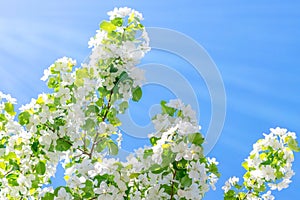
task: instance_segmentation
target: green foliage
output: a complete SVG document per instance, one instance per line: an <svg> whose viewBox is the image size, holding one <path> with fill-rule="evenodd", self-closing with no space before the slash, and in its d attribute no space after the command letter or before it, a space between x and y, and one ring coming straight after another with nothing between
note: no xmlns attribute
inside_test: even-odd
<svg viewBox="0 0 300 200"><path fill-rule="evenodd" d="M64 138L60 138L56 140L56 145L55 149L58 151L66 151L70 149L72 145L70 141L69 141Z"/></svg>
<svg viewBox="0 0 300 200"><path fill-rule="evenodd" d="M88 78L89 77L89 73L87 68L80 68L82 69L77 69L76 72L76 76L75 85L78 86L76 87L83 86L84 82L84 78Z"/></svg>
<svg viewBox="0 0 300 200"><path fill-rule="evenodd" d="M292 150L296 152L299 152L300 150L300 148L297 141L291 137L289 135L286 139L288 144L288 147Z"/></svg>
<svg viewBox="0 0 300 200"><path fill-rule="evenodd" d="M4 110L9 114L13 116L17 113L14 111L14 105L12 103L8 102L7 102L3 105L5 105Z"/></svg>
<svg viewBox="0 0 300 200"><path fill-rule="evenodd" d="M193 144L200 146L203 144L204 140L204 138L201 133L191 133L193 134L189 134L188 137L189 142L191 142Z"/></svg>
<svg viewBox="0 0 300 200"><path fill-rule="evenodd" d="M110 155L117 155L118 153L118 146L111 140L109 140L107 144L109 151Z"/></svg>
<svg viewBox="0 0 300 200"><path fill-rule="evenodd" d="M49 192L48 192L44 195L45 196L40 199L42 200L54 200L55 196L55 195Z"/></svg>
<svg viewBox="0 0 300 200"><path fill-rule="evenodd" d="M140 87L138 86L133 90L132 95L132 100L137 102L138 101L141 99L142 95L142 91Z"/></svg>
<svg viewBox="0 0 300 200"><path fill-rule="evenodd" d="M40 175L44 175L46 171L46 166L44 162L41 161L40 160L36 166L36 172Z"/></svg>
<svg viewBox="0 0 300 200"><path fill-rule="evenodd" d="M108 32L111 32L115 30L117 29L115 28L117 28L115 24L117 24L121 23L121 22L117 20L113 22L114 23L107 21L102 21L100 25L100 27L103 31L104 30Z"/></svg>
<svg viewBox="0 0 300 200"><path fill-rule="evenodd" d="M116 18L115 18L112 20L111 21L112 24L116 26L121 27L123 24L123 18L118 17Z"/></svg>
<svg viewBox="0 0 300 200"><path fill-rule="evenodd" d="M25 111L23 112L18 115L19 124L20 123L22 125L27 125L29 122L30 116L29 112Z"/></svg>
<svg viewBox="0 0 300 200"><path fill-rule="evenodd" d="M161 101L161 103L162 113L167 114L170 116L173 116L175 114L176 110L175 108L169 107L165 104L168 102L164 101Z"/></svg>

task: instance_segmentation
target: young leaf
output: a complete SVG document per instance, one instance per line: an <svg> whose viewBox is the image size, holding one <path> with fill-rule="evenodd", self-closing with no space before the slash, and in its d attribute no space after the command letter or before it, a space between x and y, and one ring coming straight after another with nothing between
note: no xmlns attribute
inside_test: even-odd
<svg viewBox="0 0 300 200"><path fill-rule="evenodd" d="M200 145L199 146L203 144L204 140L203 136L199 133L192 133L194 134L189 134L188 136L188 140L192 143L196 145Z"/></svg>
<svg viewBox="0 0 300 200"><path fill-rule="evenodd" d="M98 143L95 149L98 153L102 152L106 147L107 145L106 141L102 141Z"/></svg>
<svg viewBox="0 0 300 200"><path fill-rule="evenodd" d="M108 32L112 32L112 31L116 30L117 27L113 24L110 22L106 21L102 21L101 25L100 23L100 28Z"/></svg>
<svg viewBox="0 0 300 200"><path fill-rule="evenodd" d="M36 172L40 175L44 175L46 171L46 167L44 162L41 161L40 160L36 166Z"/></svg>
<svg viewBox="0 0 300 200"><path fill-rule="evenodd" d="M129 106L127 101L123 101L123 102L119 104L119 109L120 113L124 113L128 107Z"/></svg>
<svg viewBox="0 0 300 200"><path fill-rule="evenodd" d="M142 91L140 87L138 85L133 91L132 96L133 94L132 100L136 102L140 100L142 96Z"/></svg>
<svg viewBox="0 0 300 200"><path fill-rule="evenodd" d="M108 143L108 147L110 155L117 155L118 153L118 147L111 139Z"/></svg>
<svg viewBox="0 0 300 200"><path fill-rule="evenodd" d="M162 112L169 115L169 116L173 116L176 111L176 109L174 108L169 107L165 104L168 102L164 101L161 101Z"/></svg>
<svg viewBox="0 0 300 200"><path fill-rule="evenodd" d="M296 152L299 152L300 151L300 147L298 146L298 142L294 139L291 137L289 137L288 142L288 147L292 150Z"/></svg>
<svg viewBox="0 0 300 200"><path fill-rule="evenodd" d="M115 25L115 26L119 26L119 27L123 25L123 19L119 17L116 18L112 20L111 19L111 23Z"/></svg>
<svg viewBox="0 0 300 200"><path fill-rule="evenodd" d="M12 103L8 102L7 103L6 101L4 110L9 114L13 116L17 113L14 111L14 105Z"/></svg>
<svg viewBox="0 0 300 200"><path fill-rule="evenodd" d="M57 143L56 146L56 150L59 151L65 151L69 150L72 145L71 144L71 143L62 138L60 138L55 142Z"/></svg>
<svg viewBox="0 0 300 200"><path fill-rule="evenodd" d="M41 200L54 200L55 195L49 192L45 193L44 197L41 198Z"/></svg>
<svg viewBox="0 0 300 200"><path fill-rule="evenodd" d="M22 125L27 125L29 122L30 116L29 112L25 111L23 112L18 115L19 124L20 123Z"/></svg>
<svg viewBox="0 0 300 200"><path fill-rule="evenodd" d="M79 86L83 86L84 82L84 78L88 78L89 77L89 73L87 68L81 68L83 69L78 69L76 72L76 76L75 85L79 87Z"/></svg>

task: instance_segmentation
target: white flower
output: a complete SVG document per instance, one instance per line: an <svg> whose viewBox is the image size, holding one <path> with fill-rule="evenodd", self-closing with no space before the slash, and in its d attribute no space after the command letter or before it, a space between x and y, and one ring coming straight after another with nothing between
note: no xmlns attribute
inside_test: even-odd
<svg viewBox="0 0 300 200"><path fill-rule="evenodd" d="M261 167L262 175L267 181L271 180L274 181L276 177L275 174L276 170L271 167L270 165L265 165L267 166L263 166Z"/></svg>
<svg viewBox="0 0 300 200"><path fill-rule="evenodd" d="M131 88L129 83L125 82L126 83L120 83L119 86L119 93L123 95L124 100L128 100L131 96Z"/></svg>
<svg viewBox="0 0 300 200"><path fill-rule="evenodd" d="M91 164L91 160L87 159L85 159L80 163L76 164L76 168L81 175L84 176L88 173L88 171L92 170L94 167L92 163Z"/></svg>
<svg viewBox="0 0 300 200"><path fill-rule="evenodd" d="M232 186L233 186L239 182L239 178L234 176L232 177L230 177L228 181Z"/></svg>
<svg viewBox="0 0 300 200"><path fill-rule="evenodd" d="M60 188L58 192L58 196L53 199L56 200L71 200L72 198L71 194L70 194L67 192L66 192L65 188L61 187L63 188Z"/></svg>
<svg viewBox="0 0 300 200"><path fill-rule="evenodd" d="M188 168L190 171L188 173L190 178L195 179L193 180L197 180L201 178L202 179L206 178L206 173L205 164L203 163L200 164L198 160L197 162L192 161L188 167Z"/></svg>
<svg viewBox="0 0 300 200"><path fill-rule="evenodd" d="M102 44L103 39L106 39L107 35L107 32L102 30L98 30L97 29L96 34L94 37L90 38L89 42L88 43L88 47L90 48L98 46Z"/></svg>
<svg viewBox="0 0 300 200"><path fill-rule="evenodd" d="M165 192L164 193L164 188L160 188L160 187L161 186L157 185L153 187L150 187L150 189L148 191L146 199L149 200L165 199L168 198L169 195Z"/></svg>
<svg viewBox="0 0 300 200"><path fill-rule="evenodd" d="M133 85L133 87L140 86L145 82L145 71L139 68L135 68L131 70L129 76L130 74L130 77L134 80Z"/></svg>
<svg viewBox="0 0 300 200"><path fill-rule="evenodd" d="M268 192L262 195L262 199L265 200L274 200L275 198L272 194L271 196L271 191L268 191Z"/></svg>
<svg viewBox="0 0 300 200"><path fill-rule="evenodd" d="M281 137L282 136L286 134L287 131L288 130L283 128L277 127L274 129L275 128L270 128L271 133L272 133Z"/></svg>
<svg viewBox="0 0 300 200"><path fill-rule="evenodd" d="M55 69L56 71L65 72L70 70L70 66L75 66L77 64L76 60L74 60L72 59L67 57L63 57L58 59L55 61Z"/></svg>
<svg viewBox="0 0 300 200"><path fill-rule="evenodd" d="M179 189L178 192L179 197L183 197L187 199L195 200L202 199L202 198L199 192L200 192L199 190L199 186L195 183L193 183L190 187L185 189L186 190Z"/></svg>
<svg viewBox="0 0 300 200"><path fill-rule="evenodd" d="M220 163L216 161L216 158L212 158L208 157L207 160L209 163L209 164L213 164L217 165Z"/></svg>
<svg viewBox="0 0 300 200"><path fill-rule="evenodd" d="M174 144L176 145L172 146L172 150L175 154L176 152L176 156L175 160L178 161L182 159L186 153L187 145L182 141L178 144Z"/></svg>
<svg viewBox="0 0 300 200"><path fill-rule="evenodd" d="M179 109L179 110L184 107L184 106L183 102L179 99L173 99L168 102L170 103L165 104L169 107L173 107L171 108Z"/></svg>
<svg viewBox="0 0 300 200"><path fill-rule="evenodd" d="M152 120L152 121L156 130L159 132L163 131L161 130L166 130L169 126L170 125L171 125L170 119L168 114L159 114L157 115L156 116L154 120ZM162 135L158 135L158 137L160 136Z"/></svg>
<svg viewBox="0 0 300 200"><path fill-rule="evenodd" d="M199 130L199 126L196 126L192 124L189 122L183 122L181 121L178 125L178 134L183 135L185 135L193 133L197 133Z"/></svg>
<svg viewBox="0 0 300 200"><path fill-rule="evenodd" d="M44 72L43 78L42 76L41 79L42 81L46 81L51 74L50 70L49 69L45 69Z"/></svg>
<svg viewBox="0 0 300 200"><path fill-rule="evenodd" d="M281 190L286 188L290 185L288 184L291 183L291 180L287 179L282 179L284 180L276 184L272 183L269 183L268 186L271 187L271 190L275 190L277 189L278 191L282 191Z"/></svg>
<svg viewBox="0 0 300 200"><path fill-rule="evenodd" d="M110 16L110 20L114 19L114 18L118 17L122 18L128 16L132 11L132 9L127 7L124 7L120 8L114 8L114 10L113 11L109 11L107 14Z"/></svg>
<svg viewBox="0 0 300 200"><path fill-rule="evenodd" d="M188 118L191 123L197 123L196 112L192 109L190 105L188 105L182 108L182 112L184 117Z"/></svg>
<svg viewBox="0 0 300 200"><path fill-rule="evenodd" d="M222 191L223 189L225 194L226 193L231 189L231 187L238 183L239 179L240 178L238 178L234 176L235 177L231 177L224 183L226 184L222 187Z"/></svg>

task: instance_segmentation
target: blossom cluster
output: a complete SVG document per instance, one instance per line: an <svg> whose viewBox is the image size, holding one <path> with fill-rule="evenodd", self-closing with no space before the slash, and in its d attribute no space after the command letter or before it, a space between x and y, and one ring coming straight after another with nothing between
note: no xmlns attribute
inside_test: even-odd
<svg viewBox="0 0 300 200"><path fill-rule="evenodd" d="M165 127L157 129L155 133L149 135L152 146L138 149L127 157L126 163L114 158L108 158L103 155L98 156L97 160L86 157L74 158L76 162L70 162L65 165L66 170L65 177L67 185L56 190L58 198L65 199L70 199L74 197L97 199L157 199L202 199L204 195L211 187L215 189L214 185L218 179L219 175L217 168L218 162L213 158L206 158L203 153L202 144L204 140L203 136L199 132L199 127L196 122L195 113L190 106L186 106L179 100L173 100L169 103L161 102L163 112L154 117L153 121L156 128L160 122L160 117L164 116ZM43 197L51 195L51 190L46 189Z"/></svg>
<svg viewBox="0 0 300 200"><path fill-rule="evenodd" d="M287 131L287 129L277 127L276 129L271 128L269 134L264 134L264 138L257 141L253 146L253 150L251 151L249 156L242 165L247 171L243 177L244 181L242 186L238 184L239 178L233 177L228 180L222 188L225 194L224 199L234 199L269 200L273 200L275 197L271 194L271 190L281 190L288 187L291 182L291 177L295 174L292 168L292 163L294 159L293 151L298 151L300 150L297 143L295 133Z"/></svg>
<svg viewBox="0 0 300 200"><path fill-rule="evenodd" d="M87 62L76 68L77 62L70 58L64 57L57 60L44 71L44 75L41 79L47 82L48 87L54 92L46 94L40 94L37 99L33 99L29 104L22 106L16 120L16 113L14 109L15 99L1 93L0 136L1 145L0 172L1 176L0 195L1 199L42 198L43 192L51 189L42 186L50 183L50 178L55 174L58 162L63 161L66 168L77 162L81 162L85 159L92 161L99 160L104 151L114 155L118 153L118 144L121 139L121 135L117 128L121 123L117 115L124 112L127 108L129 99L137 101L142 97L142 92L140 87L144 79L143 71L135 66L149 49L149 40L144 27L140 22L142 18L141 14L130 8L121 8L109 13L111 21L103 21L96 35L89 42L92 52ZM52 199L59 194L65 194L68 190L63 190L47 195L46 199ZM110 137L114 134L118 134L119 138L115 140Z"/></svg>

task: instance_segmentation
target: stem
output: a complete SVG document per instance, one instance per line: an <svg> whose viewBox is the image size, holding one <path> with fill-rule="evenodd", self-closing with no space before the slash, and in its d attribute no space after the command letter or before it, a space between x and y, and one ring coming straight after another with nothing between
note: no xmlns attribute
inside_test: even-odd
<svg viewBox="0 0 300 200"><path fill-rule="evenodd" d="M112 91L111 89L110 94L107 105L107 109L103 117L102 118L103 123L106 119L108 113L111 106L111 100L113 92L113 89ZM92 145L91 150L89 154L89 157L91 160L93 152L95 147L97 143L98 138L100 133L98 131L95 137Z"/></svg>
<svg viewBox="0 0 300 200"><path fill-rule="evenodd" d="M248 195L252 193L251 189L252 190L251 188L249 191L248 189L248 192L246 194L241 200L245 200Z"/></svg>
<svg viewBox="0 0 300 200"><path fill-rule="evenodd" d="M172 177L173 181L172 179L171 191L171 195L170 200L172 200L174 195L174 187L175 181L174 181L176 174L177 171L175 169L173 173L173 179Z"/></svg>

